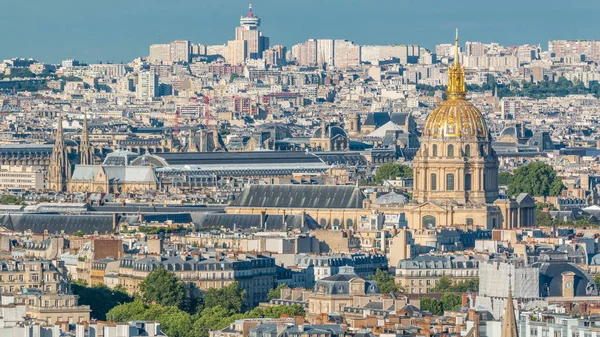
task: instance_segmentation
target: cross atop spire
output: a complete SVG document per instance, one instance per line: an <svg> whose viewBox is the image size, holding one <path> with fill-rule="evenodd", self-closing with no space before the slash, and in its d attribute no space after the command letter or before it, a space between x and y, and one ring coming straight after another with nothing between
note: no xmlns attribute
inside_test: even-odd
<svg viewBox="0 0 600 337"><path fill-rule="evenodd" d="M459 57L459 41L458 32L458 28L456 28L455 46L454 61L454 65L456 66L460 66Z"/></svg>
<svg viewBox="0 0 600 337"><path fill-rule="evenodd" d="M448 75L447 100L464 100L466 96L465 76L464 71L460 64L459 42L458 35L458 29L456 29L456 33L454 51L454 60L453 64L448 71Z"/></svg>

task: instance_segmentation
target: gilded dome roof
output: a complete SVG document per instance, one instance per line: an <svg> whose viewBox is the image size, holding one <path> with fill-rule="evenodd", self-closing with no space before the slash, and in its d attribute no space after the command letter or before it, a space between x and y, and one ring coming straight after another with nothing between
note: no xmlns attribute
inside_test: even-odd
<svg viewBox="0 0 600 337"><path fill-rule="evenodd" d="M428 117L422 134L423 136L444 137L488 137L488 128L484 118L477 108L471 103L466 100L466 92L464 68L462 68L459 61L458 32L455 42L455 50L454 63L448 70L448 75L447 100L441 103Z"/></svg>
<svg viewBox="0 0 600 337"><path fill-rule="evenodd" d="M488 129L487 124L484 118L477 108L471 103L465 100L448 100L441 103L428 117L422 134L423 136L446 137L479 137L488 138Z"/></svg>

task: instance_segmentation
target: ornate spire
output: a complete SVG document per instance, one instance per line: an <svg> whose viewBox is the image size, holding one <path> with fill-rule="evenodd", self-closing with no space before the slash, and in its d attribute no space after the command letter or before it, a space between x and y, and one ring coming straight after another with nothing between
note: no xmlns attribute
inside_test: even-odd
<svg viewBox="0 0 600 337"><path fill-rule="evenodd" d="M54 145L49 167L49 189L59 192L65 191L67 181L69 178L69 164L64 142L64 136L62 122L62 114L59 114L58 118L58 122Z"/></svg>
<svg viewBox="0 0 600 337"><path fill-rule="evenodd" d="M448 75L447 100L464 100L466 97L465 76L464 71L460 64L459 44L458 33L458 28L456 31L455 45L454 60L453 64L448 71Z"/></svg>
<svg viewBox="0 0 600 337"><path fill-rule="evenodd" d="M512 276L509 272L509 286L506 306L502 324L501 337L518 337L517 330L517 325L515 316L514 311L515 311L513 301L511 281Z"/></svg>
<svg viewBox="0 0 600 337"><path fill-rule="evenodd" d="M80 142L80 165L92 165L92 150L89 144L88 126L87 113L84 113L84 118L81 137Z"/></svg>

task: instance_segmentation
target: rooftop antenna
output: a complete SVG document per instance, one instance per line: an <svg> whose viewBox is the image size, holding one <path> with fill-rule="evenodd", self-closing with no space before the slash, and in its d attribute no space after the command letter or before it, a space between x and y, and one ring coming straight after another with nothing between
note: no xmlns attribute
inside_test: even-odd
<svg viewBox="0 0 600 337"><path fill-rule="evenodd" d="M249 8L248 17L251 18L253 17L252 4L252 0L249 0Z"/></svg>

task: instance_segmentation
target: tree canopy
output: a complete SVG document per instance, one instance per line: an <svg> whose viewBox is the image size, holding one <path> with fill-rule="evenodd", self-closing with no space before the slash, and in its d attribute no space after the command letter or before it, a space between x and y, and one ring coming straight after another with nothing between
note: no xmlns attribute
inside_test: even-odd
<svg viewBox="0 0 600 337"><path fill-rule="evenodd" d="M270 290L269 291L267 294L267 299L270 300L277 299L281 297L281 289L290 288L285 284L281 284L276 287Z"/></svg>
<svg viewBox="0 0 600 337"><path fill-rule="evenodd" d="M542 99L550 97L563 97L572 94L593 94L595 97L600 98L600 84L595 83L586 88L582 81L571 81L562 76L553 81L544 80L536 83L525 81L518 82L513 80L508 84L499 84L493 75L488 75L486 81L481 85L471 84L467 85L467 90L472 92L497 91L499 97L530 97L536 99ZM417 84L417 89L424 91L431 95L437 90L445 90L445 86L432 86Z"/></svg>
<svg viewBox="0 0 600 337"><path fill-rule="evenodd" d="M403 288L400 285L396 284L393 276L385 270L377 269L376 273L372 277L377 283L381 293L401 293L405 292Z"/></svg>
<svg viewBox="0 0 600 337"><path fill-rule="evenodd" d="M234 282L229 285L219 289L215 288L210 288L204 293L203 300L204 308L208 308L220 306L227 310L233 311L235 313L240 313L242 310L244 302L246 298L246 291L241 288L238 282Z"/></svg>
<svg viewBox="0 0 600 337"><path fill-rule="evenodd" d="M430 293L453 293L457 292L460 293L469 291L473 292L477 292L479 288L479 279L477 278L461 281L454 284L452 280L448 275L444 275L439 279L437 285L430 289Z"/></svg>
<svg viewBox="0 0 600 337"><path fill-rule="evenodd" d="M179 308L183 308L184 302L185 292L183 284L174 273L168 271L162 267L159 267L151 272L140 284L140 290L143 301L147 304L159 304L165 306L174 306Z"/></svg>
<svg viewBox="0 0 600 337"><path fill-rule="evenodd" d="M135 301L117 306L110 310L107 314L107 319L119 322L123 322L135 320L149 320L161 322L161 328L169 337L208 337L210 330L222 329L226 327L236 320L247 318L278 318L282 315L295 316L304 316L305 312L303 306L299 305L283 306L274 306L263 308L256 308L250 311L243 313L238 313L232 310L229 310L219 305L204 308L203 310L193 315L185 312L176 307L170 306L164 306L157 304L151 305L147 305L137 298Z"/></svg>
<svg viewBox="0 0 600 337"><path fill-rule="evenodd" d="M0 196L0 204L5 205L23 205L25 204L22 199L17 197L13 195L7 194L8 195L4 195Z"/></svg>
<svg viewBox="0 0 600 337"><path fill-rule="evenodd" d="M519 167L514 173L512 181L509 186L508 193L513 196L515 196L521 193L527 193L533 196L556 196L560 194L565 187L564 186L561 179L557 175L553 168L549 165L541 162L533 162L526 165Z"/></svg>
<svg viewBox="0 0 600 337"><path fill-rule="evenodd" d="M511 173L505 172L499 172L498 177L498 184L502 186L508 186L512 183L513 179L513 175Z"/></svg>
<svg viewBox="0 0 600 337"><path fill-rule="evenodd" d="M375 183L380 184L385 180L390 179L394 179L398 177L405 178L409 178L413 176L413 169L405 165L398 164L392 163L387 163L380 166L377 170L375 176Z"/></svg>
<svg viewBox="0 0 600 337"><path fill-rule="evenodd" d="M422 297L420 300L420 309L426 311L427 311L434 315L441 315L443 314L443 310L442 303L433 298L426 297Z"/></svg>
<svg viewBox="0 0 600 337"><path fill-rule="evenodd" d="M91 287L79 282L73 282L72 286L72 290L74 294L79 296L79 304L84 305L89 305L91 309L91 317L97 319L102 320L106 320L106 313L114 307L121 304L132 302L133 298L124 291L120 289L111 289L104 285L99 285Z"/></svg>

